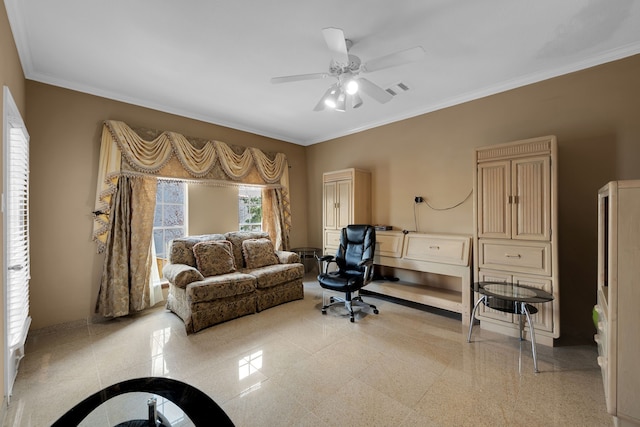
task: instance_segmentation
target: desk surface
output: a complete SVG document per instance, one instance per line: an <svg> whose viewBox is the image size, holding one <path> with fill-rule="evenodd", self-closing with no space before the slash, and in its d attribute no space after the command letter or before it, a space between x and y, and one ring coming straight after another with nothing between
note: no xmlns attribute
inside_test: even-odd
<svg viewBox="0 0 640 427"><path fill-rule="evenodd" d="M543 290L528 286L505 282L483 281L472 283L472 291L491 297L507 301L530 303L541 303L551 301L554 299L553 295Z"/></svg>

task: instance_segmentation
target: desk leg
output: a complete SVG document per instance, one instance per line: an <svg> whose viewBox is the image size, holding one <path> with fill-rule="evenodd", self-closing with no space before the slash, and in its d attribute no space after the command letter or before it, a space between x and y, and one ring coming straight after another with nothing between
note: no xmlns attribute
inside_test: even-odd
<svg viewBox="0 0 640 427"><path fill-rule="evenodd" d="M532 352L534 364L534 372L539 373L537 365L536 345L535 340L535 333L533 323L532 323L529 311L525 303L521 302L521 307L525 314L527 319L527 323L529 324L531 334L531 338Z"/></svg>
<svg viewBox="0 0 640 427"><path fill-rule="evenodd" d="M472 331L472 330L474 323L475 315L478 305L486 299L486 296L482 296L476 303L473 308L471 317L468 335L468 342L470 342Z"/></svg>

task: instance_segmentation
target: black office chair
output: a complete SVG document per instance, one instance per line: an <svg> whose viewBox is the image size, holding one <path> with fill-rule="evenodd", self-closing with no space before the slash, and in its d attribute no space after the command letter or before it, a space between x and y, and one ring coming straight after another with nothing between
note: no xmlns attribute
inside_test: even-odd
<svg viewBox="0 0 640 427"><path fill-rule="evenodd" d="M350 314L350 321L354 322L353 304L370 307L376 315L379 311L376 306L364 302L359 294L359 290L370 282L373 276L373 262L376 238L374 227L369 225L350 225L341 230L340 245L335 256L327 255L318 258L318 269L320 273L317 277L320 286L325 289L345 293L345 297L331 296L329 304L322 306L322 314L326 314L327 308L338 303L344 303ZM329 267L334 261L339 269L329 273ZM353 292L358 294L352 297Z"/></svg>

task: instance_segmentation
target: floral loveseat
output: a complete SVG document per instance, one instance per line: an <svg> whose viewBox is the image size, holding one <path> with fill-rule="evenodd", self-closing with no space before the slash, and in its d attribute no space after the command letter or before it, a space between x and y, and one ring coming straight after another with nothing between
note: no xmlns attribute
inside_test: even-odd
<svg viewBox="0 0 640 427"><path fill-rule="evenodd" d="M303 283L304 267L296 253L284 251L275 251L267 233L239 232L192 236L172 240L168 263L163 269L163 275L169 282L169 292L167 302L167 308L176 314L184 321L187 333L192 333L221 322L263 310L287 302L303 298Z"/></svg>

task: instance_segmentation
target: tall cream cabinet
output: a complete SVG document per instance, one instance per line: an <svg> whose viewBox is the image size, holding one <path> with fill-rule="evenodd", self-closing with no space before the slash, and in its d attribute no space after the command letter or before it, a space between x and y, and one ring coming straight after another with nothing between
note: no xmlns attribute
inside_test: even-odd
<svg viewBox="0 0 640 427"><path fill-rule="evenodd" d="M335 255L336 251L339 246L340 230L350 224L368 224L371 220L371 175L368 171L352 168L324 173L323 178L323 250L325 254Z"/></svg>
<svg viewBox="0 0 640 427"><path fill-rule="evenodd" d="M559 337L560 333L557 232L557 144L555 136L546 136L502 144L482 147L475 150L474 213L474 277L476 281L497 281L512 282L542 289L554 295L554 302L533 304L539 311L532 316L537 342L553 346L553 339ZM481 327L517 337L519 336L519 319L512 314L497 311L481 305L477 317L481 322ZM524 336L529 339L529 327L525 326Z"/></svg>
<svg viewBox="0 0 640 427"><path fill-rule="evenodd" d="M598 345L598 362L602 372L607 410L614 416L614 426L640 426L640 372L638 360L640 353L640 309L640 180L610 182L598 192L598 266L596 318L597 333L594 338Z"/></svg>

